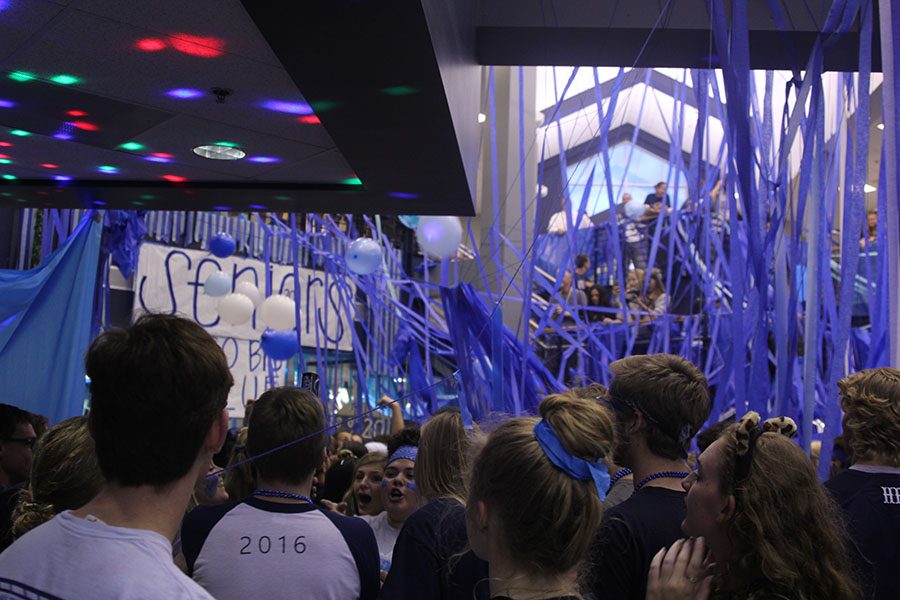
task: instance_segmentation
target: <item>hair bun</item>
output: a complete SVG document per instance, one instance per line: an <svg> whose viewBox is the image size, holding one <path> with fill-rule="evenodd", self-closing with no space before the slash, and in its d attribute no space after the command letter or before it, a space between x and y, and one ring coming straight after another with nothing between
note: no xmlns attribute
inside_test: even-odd
<svg viewBox="0 0 900 600"><path fill-rule="evenodd" d="M572 391L558 394L553 394L544 398L539 407L540 414L553 428L566 450L571 454L592 462L605 457L611 452L614 435L613 419L607 410L595 401L579 398Z"/></svg>

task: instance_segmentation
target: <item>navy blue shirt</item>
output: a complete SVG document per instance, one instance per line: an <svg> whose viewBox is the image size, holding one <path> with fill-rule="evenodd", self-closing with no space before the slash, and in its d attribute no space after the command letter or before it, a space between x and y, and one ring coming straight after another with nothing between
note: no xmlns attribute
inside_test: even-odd
<svg viewBox="0 0 900 600"><path fill-rule="evenodd" d="M826 483L826 487L843 510L850 535L855 545L851 555L854 560L858 581L862 586L865 598L883 600L900 598L900 579L897 574L900 567L900 472L869 472L856 469L870 469L864 465L841 473ZM884 471L898 471L889 468Z"/></svg>
<svg viewBox="0 0 900 600"><path fill-rule="evenodd" d="M390 599L488 600L490 593L487 563L477 558L471 550L461 554L468 546L464 507L451 499L435 499L416 511L407 519L394 547L392 565L379 597L383 600Z"/></svg>

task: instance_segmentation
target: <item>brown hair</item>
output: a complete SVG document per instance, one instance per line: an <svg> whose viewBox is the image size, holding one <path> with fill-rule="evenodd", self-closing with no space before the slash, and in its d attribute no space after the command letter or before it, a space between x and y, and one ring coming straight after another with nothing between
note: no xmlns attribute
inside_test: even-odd
<svg viewBox="0 0 900 600"><path fill-rule="evenodd" d="M786 436L775 432L762 433L757 440L751 455L748 476L735 486L738 425L732 425L724 434L724 460L719 474L722 494L735 496L736 510L731 524L737 556L721 567L714 585L728 597L751 598L760 593L780 594L799 600L815 600L821 598L848 600L859 598L859 593L851 574L848 536L838 508L818 481L812 463L802 450Z"/></svg>
<svg viewBox="0 0 900 600"><path fill-rule="evenodd" d="M711 404L705 375L694 365L682 357L667 354L633 356L615 361L609 367L613 377L609 387L609 395L617 411L633 411L626 403L631 402L644 416L647 423L647 446L654 455L673 460L687 457L688 443L708 418L711 410Z"/></svg>
<svg viewBox="0 0 900 600"><path fill-rule="evenodd" d="M841 405L844 415L843 422L844 434L851 451L853 460L882 460L888 465L896 467L900 466L900 371L887 367L864 370L850 375L839 382Z"/></svg>
<svg viewBox="0 0 900 600"><path fill-rule="evenodd" d="M306 439L280 449L274 453L254 459L254 464L258 475L267 479L293 484L301 483L321 466L326 440L324 412L319 398L307 390L286 386L268 390L256 401L248 429L247 450L251 456L257 456L305 437Z"/></svg>
<svg viewBox="0 0 900 600"><path fill-rule="evenodd" d="M361 468L375 464L380 464L383 471L387 459L387 455L379 452L369 452L356 461L355 469L354 469L352 481L355 482L357 474ZM355 516L359 514L355 495L353 491L353 483L344 496L343 501L347 507L346 515Z"/></svg>
<svg viewBox="0 0 900 600"><path fill-rule="evenodd" d="M13 515L12 536L17 538L63 511L77 509L85 505L101 491L104 481L95 457L94 443L89 431L86 417L75 417L66 420L48 429L36 446L30 485L21 494Z"/></svg>
<svg viewBox="0 0 900 600"><path fill-rule="evenodd" d="M256 478L252 463L245 463L249 456L246 449L248 427L243 427L238 434L228 462L228 468L223 475L225 487L230 499L238 500L247 497L256 487ZM236 467L237 463L243 463Z"/></svg>
<svg viewBox="0 0 900 600"><path fill-rule="evenodd" d="M505 552L520 568L551 576L565 574L576 568L585 556L601 521L602 507L593 481L578 481L554 466L536 439L534 429L538 421L534 418L514 418L504 422L492 431L474 461L470 481L469 508L484 500L500 523L499 540ZM550 424L568 453L591 462L604 458L613 445L613 416L597 402L580 398L570 391L545 397L539 407L541 416Z"/></svg>
<svg viewBox="0 0 900 600"><path fill-rule="evenodd" d="M106 331L94 340L86 355L86 373L90 379L91 407L88 419L96 450L97 460L106 479L123 486L150 485L160 487L184 477L195 464L209 430L222 415L233 380L224 352L206 330L193 321L174 315L146 314L127 329Z"/></svg>
<svg viewBox="0 0 900 600"><path fill-rule="evenodd" d="M415 479L418 488L427 501L441 497L451 498L464 505L467 497L467 484L466 479L470 447L469 435L466 431L459 410L441 410L431 417L421 428L418 456L415 465Z"/></svg>

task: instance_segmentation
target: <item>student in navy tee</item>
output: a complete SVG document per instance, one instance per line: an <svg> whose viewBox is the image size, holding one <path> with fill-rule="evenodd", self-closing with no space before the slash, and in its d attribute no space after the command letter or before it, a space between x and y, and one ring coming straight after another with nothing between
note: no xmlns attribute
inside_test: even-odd
<svg viewBox="0 0 900 600"><path fill-rule="evenodd" d="M213 338L196 323L171 315L145 315L128 329L107 331L93 341L86 358L86 372L90 379L91 407L89 424L99 466L106 482L97 496L77 510L65 511L21 537L0 556L0 596L6 599L111 598L126 600L165 598L211 600L211 596L186 576L172 562L172 544L197 479L206 472L212 458L225 442L228 420L226 401L233 382L225 355Z"/></svg>
<svg viewBox="0 0 900 600"><path fill-rule="evenodd" d="M488 565L468 549L464 503L468 493L465 478L470 441L458 410L444 409L431 417L422 427L415 469L415 479L418 491L427 503L407 519L393 549L393 564L382 589L381 600L416 598L439 600L487 600L489 596Z"/></svg>
<svg viewBox="0 0 900 600"><path fill-rule="evenodd" d="M250 456L260 456L254 463L257 474L257 487L249 497L239 502L195 509L185 520L182 530L182 542L189 575L218 600L298 597L333 600L375 599L379 585L379 556L374 534L364 521L319 509L309 498L315 469L325 460L326 428L324 414L320 400L306 389L282 387L267 391L256 401L249 426L247 448ZM300 442L284 447L287 443L303 438Z"/></svg>
<svg viewBox="0 0 900 600"><path fill-rule="evenodd" d="M896 571L900 565L900 371L892 368L879 368L861 371L847 377L839 383L843 421L844 437L851 450L854 465L827 482L826 487L844 511L849 531L856 547L852 554L865 598L881 600L900 598L900 580Z"/></svg>

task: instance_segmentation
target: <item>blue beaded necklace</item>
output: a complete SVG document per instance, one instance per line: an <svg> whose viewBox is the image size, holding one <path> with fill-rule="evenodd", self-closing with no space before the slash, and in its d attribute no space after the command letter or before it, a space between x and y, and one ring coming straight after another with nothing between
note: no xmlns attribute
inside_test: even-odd
<svg viewBox="0 0 900 600"><path fill-rule="evenodd" d="M685 479L689 474L688 472L666 471L654 473L644 478L635 484L634 488L636 492L649 482L657 479L668 478Z"/></svg>
<svg viewBox="0 0 900 600"><path fill-rule="evenodd" d="M274 490L256 489L252 493L251 495L256 496L270 497L290 499L302 501L305 501L310 504L314 504L312 499L304 495L300 495L287 492Z"/></svg>
<svg viewBox="0 0 900 600"><path fill-rule="evenodd" d="M618 471L611 477L607 493L611 490L616 483L624 477L632 474L632 470L626 468Z"/></svg>

